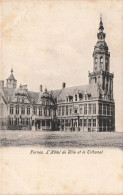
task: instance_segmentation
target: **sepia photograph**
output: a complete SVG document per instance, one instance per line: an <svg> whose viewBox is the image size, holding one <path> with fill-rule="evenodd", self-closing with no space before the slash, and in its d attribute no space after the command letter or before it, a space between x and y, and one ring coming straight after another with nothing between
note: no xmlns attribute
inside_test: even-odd
<svg viewBox="0 0 123 195"><path fill-rule="evenodd" d="M70 155L77 160L75 154L92 155L106 155L105 159L108 159L111 163L111 156L121 164L123 164L122 154L123 150L123 69L123 0L102 1L68 0L64 1L52 0L9 0L0 0L1 10L1 55L0 90L0 140L1 162L5 160L11 164L17 158L12 156L17 153L19 164L19 158L25 161L28 155L50 155L49 163L51 163L52 155L56 155L57 161L60 155L66 154ZM85 191L80 191L81 187L74 191L66 187L55 191L51 189L51 193L75 193L83 195L89 193L110 193L112 188L108 187L101 191L96 190L96 187ZM4 187L0 193L1 195L18 193L31 195L30 190L21 191L21 187L15 191L8 185L7 191ZM43 190L31 187L33 194L50 194L50 188L45 186ZM118 181L114 192L123 193L123 189ZM96 163L96 157L90 157L90 162L94 160ZM21 158L18 153L25 152ZM7 177L6 175L1 173L1 178ZM120 174L121 181L123 182L123 175ZM4 156L10 151L9 157ZM78 159L78 165L80 165L80 159ZM110 185L116 182L114 179ZM117 154L115 159L115 149ZM86 159L85 165L89 160ZM26 161L32 162L31 159ZM109 159L109 151L111 151Z"/></svg>

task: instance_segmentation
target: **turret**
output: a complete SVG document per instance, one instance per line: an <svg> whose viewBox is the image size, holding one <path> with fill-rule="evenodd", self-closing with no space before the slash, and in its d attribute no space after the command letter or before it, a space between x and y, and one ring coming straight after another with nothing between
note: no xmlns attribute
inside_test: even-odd
<svg viewBox="0 0 123 195"><path fill-rule="evenodd" d="M11 74L6 80L6 87L11 88L16 88L17 86L17 81L14 77L13 73L13 69L11 69Z"/></svg>

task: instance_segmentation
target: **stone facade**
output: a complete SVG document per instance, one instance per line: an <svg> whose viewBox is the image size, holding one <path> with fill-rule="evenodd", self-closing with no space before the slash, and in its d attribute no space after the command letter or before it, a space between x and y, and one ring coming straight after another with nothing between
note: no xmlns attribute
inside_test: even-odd
<svg viewBox="0 0 123 195"><path fill-rule="evenodd" d="M4 87L4 81L0 81L1 91L1 113L0 117L1 121L1 129L21 129L44 130L68 130L75 131L73 130L82 131L115 131L115 105L113 97L113 81L114 75L108 71L110 71L110 53L107 45L105 41L105 36L102 18L100 18L99 28L99 32L97 34L98 39L93 53L93 72L88 74L89 80L89 84L67 88L65 83L63 83L62 88L58 90L47 91L47 88L43 92L41 84L39 92L33 92L28 90L27 85L21 85L17 89L17 81L13 75L13 70L11 70L11 74L7 80L6 87Z"/></svg>

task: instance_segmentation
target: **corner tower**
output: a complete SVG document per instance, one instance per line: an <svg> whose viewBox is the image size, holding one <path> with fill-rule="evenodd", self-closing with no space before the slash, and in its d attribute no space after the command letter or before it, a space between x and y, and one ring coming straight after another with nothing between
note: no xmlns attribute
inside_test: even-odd
<svg viewBox="0 0 123 195"><path fill-rule="evenodd" d="M98 39L96 44L94 48L93 55L93 72L91 73L89 73L89 84L96 83L98 84L100 89L101 93L100 95L105 97L106 95L107 99L112 100L113 98L113 79L114 75L110 73L110 53L106 42L105 41L106 36L104 32L103 33L104 28L103 26L102 17L100 17L99 30L98 28L99 32L97 34L97 39Z"/></svg>
<svg viewBox="0 0 123 195"><path fill-rule="evenodd" d="M11 74L6 80L6 87L11 88L16 88L17 86L17 81L14 77L13 73L13 69L11 69Z"/></svg>

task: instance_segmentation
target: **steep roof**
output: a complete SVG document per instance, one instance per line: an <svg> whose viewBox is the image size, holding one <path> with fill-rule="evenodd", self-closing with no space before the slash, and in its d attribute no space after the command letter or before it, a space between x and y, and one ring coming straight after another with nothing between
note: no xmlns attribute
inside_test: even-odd
<svg viewBox="0 0 123 195"><path fill-rule="evenodd" d="M8 101L11 101L12 97L14 94L15 88L13 88L3 87L3 91L5 96Z"/></svg>
<svg viewBox="0 0 123 195"><path fill-rule="evenodd" d="M58 97L59 100L65 100L66 98L66 96L72 96L76 93L90 93L92 97L97 97L98 93L96 92L98 92L98 88L97 84L89 84L87 85L76 86L72 87L64 88L60 90L54 90L52 91L55 97Z"/></svg>
<svg viewBox="0 0 123 195"><path fill-rule="evenodd" d="M34 103L37 103L39 96L39 92L36 92L28 91L28 94L31 101L32 103L34 100Z"/></svg>
<svg viewBox="0 0 123 195"><path fill-rule="evenodd" d="M11 75L5 80L12 80L16 81L16 79L15 79L13 74L11 72Z"/></svg>

